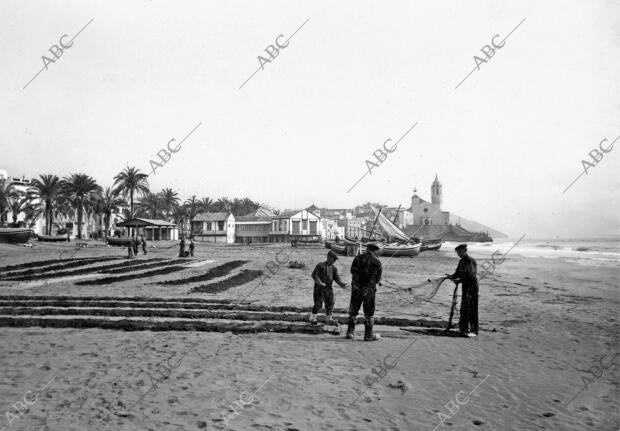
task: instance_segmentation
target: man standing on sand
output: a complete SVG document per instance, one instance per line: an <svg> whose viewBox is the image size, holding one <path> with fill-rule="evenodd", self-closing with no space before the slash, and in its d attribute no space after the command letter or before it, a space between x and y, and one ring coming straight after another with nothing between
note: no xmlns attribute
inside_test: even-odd
<svg viewBox="0 0 620 431"><path fill-rule="evenodd" d="M182 236L180 241L179 248L179 257L184 257L185 244L185 240L183 236Z"/></svg>
<svg viewBox="0 0 620 431"><path fill-rule="evenodd" d="M376 253L380 248L375 244L367 244L365 253L357 255L354 259L351 267L352 281L352 289L349 310L348 327L346 337L348 339L353 339L355 331L355 321L361 305L363 304L365 332L364 341L375 341L379 337L373 334L376 285L380 282L382 274L382 266L380 261L376 258Z"/></svg>
<svg viewBox="0 0 620 431"><path fill-rule="evenodd" d="M338 259L335 253L330 250L327 254L327 260L316 265L314 270L311 275L314 281L314 292L313 294L314 304L310 318L310 323L317 324L317 314L325 302L326 319L328 324L333 323L337 324L333 319L332 314L334 306L334 297L332 284L334 280L343 289L347 284L342 282L338 274L337 268L333 264Z"/></svg>
<svg viewBox="0 0 620 431"><path fill-rule="evenodd" d="M141 234L141 244L144 256L145 255L147 254L147 245L146 241L143 234L142 236Z"/></svg>
<svg viewBox="0 0 620 431"><path fill-rule="evenodd" d="M460 282L462 287L462 294L459 323L459 329L462 336L469 337L476 337L478 334L478 281L476 276L477 272L477 262L467 254L467 244L461 244L455 248L457 255L461 258L454 274L448 276L448 278L456 282Z"/></svg>
<svg viewBox="0 0 620 431"><path fill-rule="evenodd" d="M193 237L190 237L189 248L189 255L190 257L194 257L194 249L195 245L194 242Z"/></svg>

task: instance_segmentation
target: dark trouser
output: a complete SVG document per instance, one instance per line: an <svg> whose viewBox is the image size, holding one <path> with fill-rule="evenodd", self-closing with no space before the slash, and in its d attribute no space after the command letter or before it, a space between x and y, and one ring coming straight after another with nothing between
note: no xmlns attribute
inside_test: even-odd
<svg viewBox="0 0 620 431"><path fill-rule="evenodd" d="M326 315L331 315L334 307L334 300L333 287L330 285L323 287L315 284L313 297L314 299L314 305L312 311L313 314L318 314L322 307L324 301L325 307Z"/></svg>
<svg viewBox="0 0 620 431"><path fill-rule="evenodd" d="M349 317L355 318L358 314L361 305L363 304L364 317L368 318L373 317L375 310L375 296L376 288L368 286L364 287L352 286L351 298L349 308Z"/></svg>
<svg viewBox="0 0 620 431"><path fill-rule="evenodd" d="M461 332L465 333L470 332L478 334L478 290L474 288L462 286L462 297L460 311L459 328Z"/></svg>
<svg viewBox="0 0 620 431"><path fill-rule="evenodd" d="M146 255L147 253L147 251L146 244L143 244L142 246L143 254Z"/></svg>
<svg viewBox="0 0 620 431"><path fill-rule="evenodd" d="M190 248L189 251L190 256L193 257L194 257L194 249L192 248Z"/></svg>

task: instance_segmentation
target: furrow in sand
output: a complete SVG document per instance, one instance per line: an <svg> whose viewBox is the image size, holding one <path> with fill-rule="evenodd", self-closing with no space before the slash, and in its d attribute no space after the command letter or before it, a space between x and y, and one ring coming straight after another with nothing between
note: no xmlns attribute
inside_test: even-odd
<svg viewBox="0 0 620 431"><path fill-rule="evenodd" d="M32 300L37 301L53 300L72 301L121 301L144 302L163 302L186 303L231 303L235 301L227 299L184 298L142 297L129 297L107 296L68 296L46 295L38 295L34 296L28 295L0 295L0 301L19 301L17 300L30 301Z"/></svg>

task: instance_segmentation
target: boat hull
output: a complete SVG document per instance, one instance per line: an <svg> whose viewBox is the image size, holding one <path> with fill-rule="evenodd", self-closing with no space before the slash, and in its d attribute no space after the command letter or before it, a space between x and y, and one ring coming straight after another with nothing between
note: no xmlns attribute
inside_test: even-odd
<svg viewBox="0 0 620 431"><path fill-rule="evenodd" d="M420 254L421 244L416 244L412 245L384 245L382 248L382 256L387 257L414 257Z"/></svg>
<svg viewBox="0 0 620 431"><path fill-rule="evenodd" d="M60 242L67 241L68 239L66 235L61 235L57 236L51 235L38 235L37 240L43 242Z"/></svg>
<svg viewBox="0 0 620 431"><path fill-rule="evenodd" d="M26 243L29 239L32 234L32 230L28 229L18 228L0 228L0 243L21 244Z"/></svg>
<svg viewBox="0 0 620 431"><path fill-rule="evenodd" d="M107 239L107 241L108 245L113 246L128 246L131 240L131 238L127 237L111 237Z"/></svg>
<svg viewBox="0 0 620 431"><path fill-rule="evenodd" d="M421 252L428 251L436 251L440 249L442 245L443 241L444 240L428 240L422 242L421 251Z"/></svg>

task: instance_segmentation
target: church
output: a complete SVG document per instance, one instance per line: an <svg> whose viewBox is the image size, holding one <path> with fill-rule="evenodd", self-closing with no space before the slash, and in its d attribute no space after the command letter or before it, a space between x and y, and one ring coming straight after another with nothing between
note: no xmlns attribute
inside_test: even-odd
<svg viewBox="0 0 620 431"><path fill-rule="evenodd" d="M440 225L457 224L456 218L446 211L442 211L441 207L442 203L442 184L439 182L437 174L431 186L431 202L426 201L418 196L416 187L413 189L414 193L411 199L411 208L410 210L413 215L413 224L418 226L421 225Z"/></svg>

